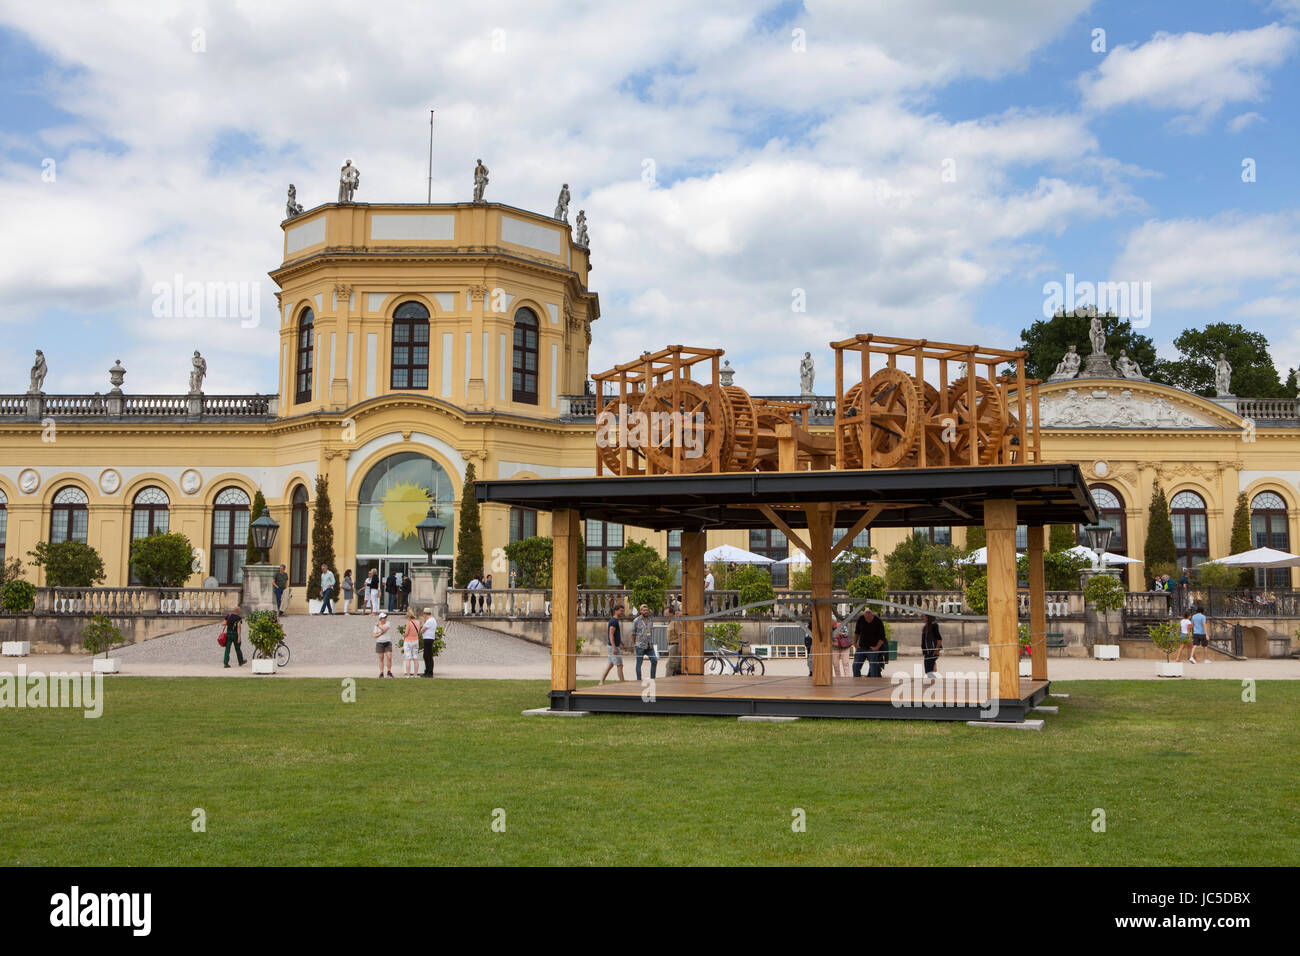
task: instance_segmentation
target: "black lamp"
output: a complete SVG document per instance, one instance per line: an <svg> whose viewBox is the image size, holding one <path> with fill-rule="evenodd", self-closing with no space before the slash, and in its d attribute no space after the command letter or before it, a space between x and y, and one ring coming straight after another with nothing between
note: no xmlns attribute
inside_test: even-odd
<svg viewBox="0 0 1300 956"><path fill-rule="evenodd" d="M436 502L431 502L428 513L424 519L416 525L421 547L426 553L429 566L434 563L433 555L440 550L441 542L446 525L438 520L436 513Z"/></svg>
<svg viewBox="0 0 1300 956"><path fill-rule="evenodd" d="M254 548L263 552L263 563L269 563L269 552L273 546L279 527L278 523L270 516L269 511L264 511L262 515L249 525Z"/></svg>
<svg viewBox="0 0 1300 956"><path fill-rule="evenodd" d="M1114 529L1108 524L1102 523L1099 524L1084 526L1091 548L1097 556L1098 567L1103 564L1103 555L1106 550Z"/></svg>

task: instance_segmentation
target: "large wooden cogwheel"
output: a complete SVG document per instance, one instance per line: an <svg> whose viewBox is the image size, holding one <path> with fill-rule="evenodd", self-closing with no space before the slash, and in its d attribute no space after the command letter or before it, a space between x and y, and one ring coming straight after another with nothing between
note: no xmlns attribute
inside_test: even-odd
<svg viewBox="0 0 1300 956"><path fill-rule="evenodd" d="M729 463L724 457L723 468L728 471L751 471L755 468L758 450L759 424L753 401L746 390L737 386L725 386L721 389L723 396L723 410L726 417L726 433L729 438Z"/></svg>
<svg viewBox="0 0 1300 956"><path fill-rule="evenodd" d="M728 458L727 416L718 390L693 380L663 381L651 389L642 400L640 409L646 416L653 433L647 443L646 453L650 463L661 472L687 474L710 470L714 452L719 454L724 467ZM674 448L681 441L680 460L674 464ZM682 422L681 429L664 424ZM675 413L674 418L655 417ZM686 427L693 429L687 441ZM674 387L678 397L674 402Z"/></svg>
<svg viewBox="0 0 1300 956"><path fill-rule="evenodd" d="M604 468L614 475L642 475L646 472L644 448L628 448L620 443L627 439L622 434L622 423L619 417L620 396L615 395L604 406L600 416L609 415L617 425L610 435L612 442L597 442L597 451ZM626 397L627 412L636 412L643 397L639 391L629 393ZM620 461L627 463L621 468Z"/></svg>
<svg viewBox="0 0 1300 956"><path fill-rule="evenodd" d="M956 432L953 447L953 463L975 463L986 465L998 462L1003 442L1002 401L996 386L986 378L975 377L975 407L970 407L967 378L960 378L950 386L948 394L950 413L956 422ZM973 462L970 453L970 421L976 422L977 450Z"/></svg>
<svg viewBox="0 0 1300 956"><path fill-rule="evenodd" d="M846 404L855 409L860 423L856 431L861 441L861 430L865 427L868 402L870 407L870 432L861 446L869 449L871 468L893 468L915 454L922 428L920 398L912 377L896 368L883 368L872 374L865 391L858 382L845 395ZM861 467L861 456L857 449L851 449L851 458Z"/></svg>

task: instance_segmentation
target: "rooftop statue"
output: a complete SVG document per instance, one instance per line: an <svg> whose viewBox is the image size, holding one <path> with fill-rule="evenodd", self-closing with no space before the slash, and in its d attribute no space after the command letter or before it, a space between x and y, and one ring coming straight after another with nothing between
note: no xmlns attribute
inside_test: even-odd
<svg viewBox="0 0 1300 956"><path fill-rule="evenodd" d="M1231 396L1231 383L1232 367L1226 359L1226 354L1221 352L1216 366L1215 377L1216 397L1226 397Z"/></svg>
<svg viewBox="0 0 1300 956"><path fill-rule="evenodd" d="M296 188L292 183L288 187L288 192L286 204L286 218L292 218L303 213L303 207L296 199Z"/></svg>
<svg viewBox="0 0 1300 956"><path fill-rule="evenodd" d="M46 361L41 350L36 350L35 355L35 362L30 373L30 385L29 394L41 394L45 378L48 371Z"/></svg>
<svg viewBox="0 0 1300 956"><path fill-rule="evenodd" d="M353 203L354 193L359 186L359 170L353 166L349 158L341 169L338 198L338 204Z"/></svg>
<svg viewBox="0 0 1300 956"><path fill-rule="evenodd" d="M1050 380L1063 380L1073 378L1077 375L1080 369L1081 359L1074 344L1070 344L1067 352L1050 377Z"/></svg>
<svg viewBox="0 0 1300 956"><path fill-rule="evenodd" d="M553 218L568 222L568 211L570 200L570 196L569 189L567 184L563 184L557 202Z"/></svg>
<svg viewBox="0 0 1300 956"><path fill-rule="evenodd" d="M813 395L814 373L814 364L810 352L806 352L800 364L800 372L801 394L805 396Z"/></svg>
<svg viewBox="0 0 1300 956"><path fill-rule="evenodd" d="M483 164L482 160L478 158L474 173L474 185L473 200L476 204L484 202L484 194L485 188L489 181L488 174L488 169Z"/></svg>
<svg viewBox="0 0 1300 956"><path fill-rule="evenodd" d="M576 234L575 241L580 247L589 248L589 238L586 218L584 210L580 210L576 218Z"/></svg>
<svg viewBox="0 0 1300 956"><path fill-rule="evenodd" d="M205 360L201 356L199 351L195 350L192 360L192 370L189 377L190 393L195 394L201 393L203 381L207 372L207 365Z"/></svg>
<svg viewBox="0 0 1300 956"><path fill-rule="evenodd" d="M1125 350L1121 350L1120 354L1115 363L1117 369L1122 377L1132 379L1145 379L1139 366L1135 361L1128 357Z"/></svg>

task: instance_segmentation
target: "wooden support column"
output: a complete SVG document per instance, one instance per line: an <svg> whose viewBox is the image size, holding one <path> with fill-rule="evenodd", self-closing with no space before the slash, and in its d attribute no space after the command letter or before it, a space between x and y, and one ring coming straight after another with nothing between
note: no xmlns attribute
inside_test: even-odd
<svg viewBox="0 0 1300 956"><path fill-rule="evenodd" d="M989 672L991 693L996 679L996 696L1000 700L1019 704L1020 696L1018 662L1019 645L1018 622L1017 565L1015 548L1016 506L1014 499L989 499L984 503L984 524L986 531L987 561Z"/></svg>
<svg viewBox="0 0 1300 956"><path fill-rule="evenodd" d="M553 559L551 601L551 639L552 691L574 691L576 687L578 562L584 546L577 509L556 509L552 516Z"/></svg>
<svg viewBox="0 0 1300 956"><path fill-rule="evenodd" d="M681 540L683 616L689 619L682 622L680 652L682 659L682 673L702 675L704 666L703 649L704 622L700 620L688 620L706 613L704 593L706 535L704 531L683 531Z"/></svg>
<svg viewBox="0 0 1300 956"><path fill-rule="evenodd" d="M1028 560L1032 673L1033 680L1047 680L1046 617L1045 596L1044 542L1046 527L1040 526L1028 526Z"/></svg>
<svg viewBox="0 0 1300 956"><path fill-rule="evenodd" d="M822 504L807 507L809 546L808 558L811 563L811 589L813 602L812 619L812 681L814 686L830 686L833 682L831 651L831 608L832 580L831 551L833 531L833 512L830 505Z"/></svg>

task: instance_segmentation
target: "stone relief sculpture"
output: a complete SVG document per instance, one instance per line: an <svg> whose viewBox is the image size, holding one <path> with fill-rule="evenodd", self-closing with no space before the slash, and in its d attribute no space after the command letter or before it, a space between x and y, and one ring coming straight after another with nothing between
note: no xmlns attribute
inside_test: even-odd
<svg viewBox="0 0 1300 956"><path fill-rule="evenodd" d="M805 355L801 361L800 366L800 372L801 394L805 396L813 395L814 373L814 364L810 352L805 352Z"/></svg>
<svg viewBox="0 0 1300 956"><path fill-rule="evenodd" d="M45 358L41 350L36 350L35 355L35 361L30 373L30 383L29 394L41 394L45 378L48 370Z"/></svg>
<svg viewBox="0 0 1300 956"><path fill-rule="evenodd" d="M339 204L352 203L354 194L359 185L359 170L353 166L351 159L346 159L340 173L338 200Z"/></svg>
<svg viewBox="0 0 1300 956"><path fill-rule="evenodd" d="M1062 396L1044 397L1040 403L1040 424L1044 427L1070 428L1181 427L1214 427L1216 423L1175 406L1165 397L1147 398L1135 397L1130 389L1122 389L1117 395L1110 389L1097 389L1084 393L1072 387Z"/></svg>
<svg viewBox="0 0 1300 956"><path fill-rule="evenodd" d="M484 202L484 194L486 186L489 181L488 175L489 171L483 164L482 160L478 158L474 173L474 181L473 202L478 203Z"/></svg>
<svg viewBox="0 0 1300 956"><path fill-rule="evenodd" d="M207 372L207 365L205 360L201 356L199 350L194 351L192 361L192 370L189 378L190 394L197 394L201 392L203 381Z"/></svg>
<svg viewBox="0 0 1300 956"><path fill-rule="evenodd" d="M1049 381L1063 380L1073 378L1078 374L1080 368L1081 360L1075 345L1071 344L1063 358L1056 368L1053 374L1049 377Z"/></svg>
<svg viewBox="0 0 1300 956"><path fill-rule="evenodd" d="M295 217L303 212L303 207L296 199L296 188L294 184L288 185L288 192L286 204L286 219Z"/></svg>
<svg viewBox="0 0 1300 956"><path fill-rule="evenodd" d="M570 200L570 195L567 183L562 185L562 188L559 194L553 218L568 222L568 211Z"/></svg>
<svg viewBox="0 0 1300 956"><path fill-rule="evenodd" d="M1221 352L1216 366L1215 377L1216 397L1226 397L1231 396L1231 383L1232 367L1226 359L1226 354Z"/></svg>

